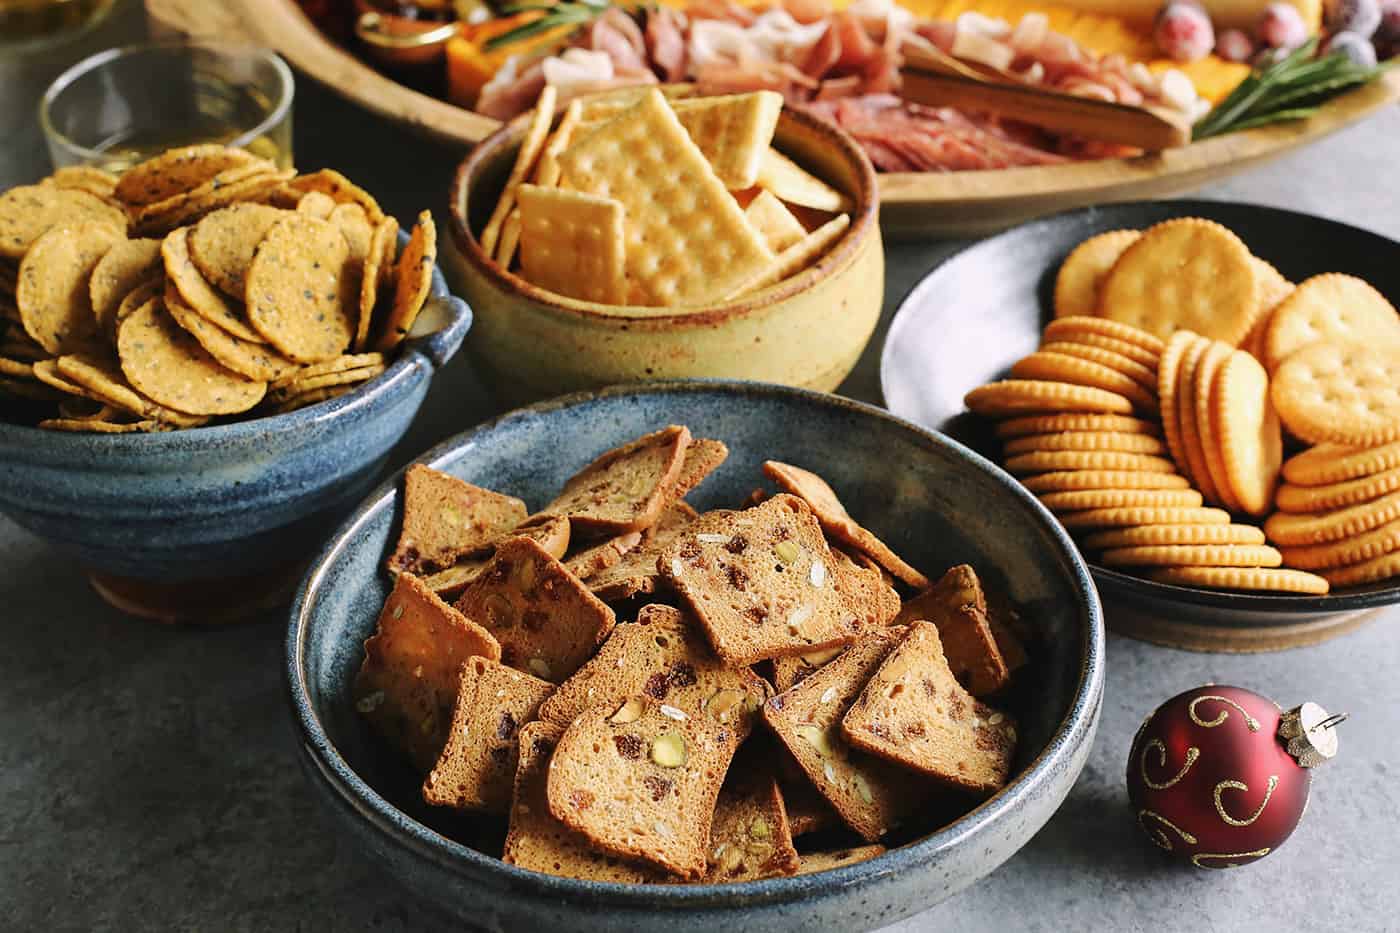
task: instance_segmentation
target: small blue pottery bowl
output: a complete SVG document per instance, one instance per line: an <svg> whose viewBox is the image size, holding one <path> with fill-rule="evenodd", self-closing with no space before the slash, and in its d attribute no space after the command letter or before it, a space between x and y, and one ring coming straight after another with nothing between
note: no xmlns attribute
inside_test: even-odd
<svg viewBox="0 0 1400 933"><path fill-rule="evenodd" d="M573 395L514 412L438 446L418 462L538 504L548 501L568 476L600 451L668 423L687 424L695 435L722 439L730 448L729 459L690 497L698 509L736 505L759 482L761 461L772 457L816 468L832 482L853 514L914 563L934 572L963 560L975 566L989 588L1007 592L1034 633L1033 658L1006 704L1020 723L1020 746L1008 786L972 811L923 836L870 861L818 874L745 883L699 886L636 886L578 881L539 874L500 862L501 823L425 806L419 796L421 781L374 739L354 709L350 687L388 588L380 569L395 527L400 477L383 484L341 528L310 570L292 607L285 670L304 773L333 821L384 873L469 926L491 930L672 931L744 930L748 932L874 928L921 911L990 873L1031 838L1061 804L1087 759L1099 715L1104 681L1104 638L1100 607L1086 567L1058 523L1006 473L958 443L860 403L807 391L752 383L701 381L651 384Z"/></svg>
<svg viewBox="0 0 1400 933"><path fill-rule="evenodd" d="M441 273L435 270L427 305L385 372L349 394L287 414L167 433L102 435L58 432L0 422L0 513L75 558L103 598L129 613L162 621L225 621L285 599L330 528L373 484L388 454L413 421L435 372L457 353L473 316L464 301L449 295Z"/></svg>

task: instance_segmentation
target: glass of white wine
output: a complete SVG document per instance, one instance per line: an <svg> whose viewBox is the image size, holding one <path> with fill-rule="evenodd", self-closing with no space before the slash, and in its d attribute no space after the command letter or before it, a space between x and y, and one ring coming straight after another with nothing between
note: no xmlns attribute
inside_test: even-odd
<svg viewBox="0 0 1400 933"><path fill-rule="evenodd" d="M90 165L118 172L168 148L211 142L243 148L287 168L292 166L292 108L295 81L288 66L275 52L252 46L201 41L149 44L110 49L85 59L63 73L49 87L40 101L39 118L54 166Z"/></svg>

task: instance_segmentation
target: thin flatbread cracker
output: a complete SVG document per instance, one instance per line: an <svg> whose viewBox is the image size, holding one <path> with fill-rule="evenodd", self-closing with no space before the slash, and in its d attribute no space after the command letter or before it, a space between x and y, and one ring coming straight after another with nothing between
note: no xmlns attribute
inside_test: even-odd
<svg viewBox="0 0 1400 933"><path fill-rule="evenodd" d="M771 143L783 105L783 96L773 91L757 91L753 93L681 100L671 104L682 125L699 147L727 188L734 190L751 187L757 182L760 168Z"/></svg>
<svg viewBox="0 0 1400 933"><path fill-rule="evenodd" d="M761 190L745 209L745 214L762 235L770 249L779 254L800 242L807 236L807 232L800 222L777 197L767 190Z"/></svg>
<svg viewBox="0 0 1400 933"><path fill-rule="evenodd" d="M808 172L792 160L770 146L762 161L755 184L786 202L828 212L844 212L852 209L852 200L835 188Z"/></svg>
<svg viewBox="0 0 1400 933"><path fill-rule="evenodd" d="M515 205L517 190L530 174L539 156L552 121L558 91L551 85L546 85L537 102L518 153L516 162L480 239L481 248L488 257L495 258L502 227Z"/></svg>
<svg viewBox="0 0 1400 933"><path fill-rule="evenodd" d="M807 268L819 259L845 232L849 226L850 218L849 214L840 214L806 236L802 240L786 249L754 280L740 287L733 297L739 297L781 282Z"/></svg>

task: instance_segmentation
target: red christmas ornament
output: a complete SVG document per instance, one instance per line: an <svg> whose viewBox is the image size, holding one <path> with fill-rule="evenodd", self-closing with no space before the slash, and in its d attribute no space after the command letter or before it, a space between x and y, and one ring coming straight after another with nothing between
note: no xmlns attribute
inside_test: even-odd
<svg viewBox="0 0 1400 933"><path fill-rule="evenodd" d="M1263 695L1237 687L1209 685L1187 691L1165 702L1144 721L1133 742L1127 766L1129 796L1139 825L1152 841L1167 852L1202 869L1232 868L1255 861L1275 851L1290 836L1306 809L1311 781L1311 768L1335 756L1337 745L1335 727L1345 716L1332 716L1313 702L1286 712Z"/></svg>

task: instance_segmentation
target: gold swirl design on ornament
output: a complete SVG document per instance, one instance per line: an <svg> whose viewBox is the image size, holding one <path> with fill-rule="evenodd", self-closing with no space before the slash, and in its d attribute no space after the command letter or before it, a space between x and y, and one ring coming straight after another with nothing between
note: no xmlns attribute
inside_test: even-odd
<svg viewBox="0 0 1400 933"><path fill-rule="evenodd" d="M1154 790L1162 790L1170 788L1183 779L1200 754L1199 748L1192 746L1187 749L1183 766L1177 774L1165 782L1161 783L1154 782L1147 776L1147 755L1154 748L1158 751L1159 761L1158 768L1165 768L1167 764L1166 746L1160 739L1153 739L1143 748L1143 752L1140 758L1140 776L1147 787Z"/></svg>
<svg viewBox="0 0 1400 933"><path fill-rule="evenodd" d="M1249 731L1258 732L1261 727L1260 723L1253 717L1238 703L1226 697L1215 695L1203 695L1192 700L1188 707L1188 715L1195 724L1205 728L1212 728L1222 725L1228 718L1229 714L1228 710L1220 710L1219 714L1212 720L1203 720L1197 712L1197 705L1205 701L1212 700L1228 705L1238 711L1244 719Z"/></svg>
<svg viewBox="0 0 1400 933"><path fill-rule="evenodd" d="M1237 867L1239 863L1229 862L1223 865L1216 865L1204 864L1202 860L1216 859L1262 858L1271 852L1270 848L1266 847L1261 849L1248 852L1236 853L1199 853L1192 856L1191 861L1194 866L1204 869L1219 869Z"/></svg>
<svg viewBox="0 0 1400 933"><path fill-rule="evenodd" d="M1174 831L1183 841L1190 845L1196 844L1198 840L1195 836L1177 826L1160 814L1152 810L1144 809L1139 811L1138 818L1139 824L1155 844L1167 851L1173 851L1171 840L1161 828L1151 827L1145 822L1145 818L1150 817Z"/></svg>
<svg viewBox="0 0 1400 933"><path fill-rule="evenodd" d="M1246 792L1250 789L1245 783L1232 780L1227 780L1219 782L1214 789L1213 795L1216 812L1224 822L1232 826L1242 827L1251 825L1261 816L1279 782L1279 776L1271 775L1268 780L1266 793L1262 802L1251 816L1243 820L1237 819L1229 815L1223 807L1222 798L1222 791L1231 789Z"/></svg>

